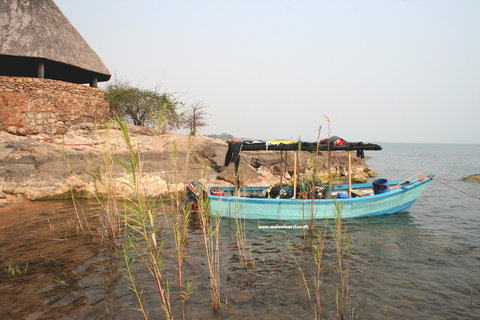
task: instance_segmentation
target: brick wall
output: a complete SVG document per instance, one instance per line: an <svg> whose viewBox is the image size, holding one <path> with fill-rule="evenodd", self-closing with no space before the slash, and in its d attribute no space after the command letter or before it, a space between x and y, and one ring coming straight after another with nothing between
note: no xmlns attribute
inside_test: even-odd
<svg viewBox="0 0 480 320"><path fill-rule="evenodd" d="M109 115L109 105L104 99L104 90L88 87L83 85L55 80L21 77L14 77L0 76L0 130L7 130L12 133L25 134L47 133L52 134L62 134L73 124L103 119Z"/></svg>

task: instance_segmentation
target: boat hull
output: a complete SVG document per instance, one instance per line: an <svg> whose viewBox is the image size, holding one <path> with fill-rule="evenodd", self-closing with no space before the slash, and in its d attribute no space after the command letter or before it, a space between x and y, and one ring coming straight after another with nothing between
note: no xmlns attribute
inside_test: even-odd
<svg viewBox="0 0 480 320"><path fill-rule="evenodd" d="M431 178L427 178L422 181L417 181L392 191L386 192L380 194L361 197L341 199L281 199L251 198L209 195L212 215L218 214L224 217L236 217L248 219L294 220L335 218L336 206L340 206L342 218L356 218L394 213L407 211L414 203L431 180Z"/></svg>

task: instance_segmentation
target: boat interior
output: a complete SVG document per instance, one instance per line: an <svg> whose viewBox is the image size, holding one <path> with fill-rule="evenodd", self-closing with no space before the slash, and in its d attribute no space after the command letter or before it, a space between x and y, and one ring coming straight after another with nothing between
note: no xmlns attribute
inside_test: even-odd
<svg viewBox="0 0 480 320"><path fill-rule="evenodd" d="M224 196L231 197L235 196L245 198L260 198L283 199L290 199L294 198L293 186L285 186L281 188L278 186L273 186L271 187L240 187L236 192L234 187L218 187L210 188L210 195L217 196ZM303 189L297 186L296 199L337 199L348 198L348 185L332 186L330 189L328 185L323 186L317 186L313 188ZM372 184L364 184L356 186L354 184L351 193L352 197L361 197L374 195Z"/></svg>

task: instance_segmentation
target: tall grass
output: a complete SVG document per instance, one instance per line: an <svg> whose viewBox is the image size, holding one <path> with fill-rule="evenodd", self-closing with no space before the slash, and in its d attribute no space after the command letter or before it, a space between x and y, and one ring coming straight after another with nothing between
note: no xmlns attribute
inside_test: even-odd
<svg viewBox="0 0 480 320"><path fill-rule="evenodd" d="M105 148L102 154L104 178L100 174L96 175L95 174L98 170L90 172L94 180L95 191L94 195L102 209L104 220L104 226L107 231L107 234L112 244L117 245L120 234L121 217L119 211L118 198L117 177L118 175L115 168L116 161L113 154L111 139L111 122L107 122L104 127L105 129ZM100 192L98 189L98 178L102 183L104 189ZM91 163L91 168L95 168L93 161L93 157L90 157Z"/></svg>
<svg viewBox="0 0 480 320"><path fill-rule="evenodd" d="M336 262L339 278L336 293L337 319L353 319L357 317L355 311L352 307L349 292L350 262L353 251L353 247L351 243L351 237L347 236L347 229L343 226L342 215L341 216L343 204L342 202L335 202L335 225L332 231L336 249Z"/></svg>
<svg viewBox="0 0 480 320"><path fill-rule="evenodd" d="M168 240L155 222L154 211L158 206L157 199L149 195L144 184L143 165L139 148L133 143L124 120L117 117L111 123L105 124L105 146L100 163L91 153L86 161L87 167L94 186L93 195L100 205L102 221L109 238L115 246L120 247L119 251L124 261L123 269L131 284L130 288L138 302L138 309L144 318L148 318L148 313L142 300L143 290L137 280L136 273L140 266L149 272L155 284L165 318L173 320L174 312L170 296L171 286L165 265L167 257L163 250L164 242ZM162 162L167 186L168 204L160 203L166 225L172 232L175 249L176 273L178 282L179 306L181 317L185 320L185 303L192 294L192 282L184 281L183 272L184 259L187 255L188 226L191 218L191 210L181 205L184 194L181 190L187 183L188 173L194 154L193 145L195 136L190 135L187 145L187 152L184 163L178 159L177 144L173 144L171 152L172 157L168 167L174 170L167 170L166 160ZM207 200L200 203L202 209L200 216L210 277L212 297L212 308L216 313L221 313L220 294L220 264L219 241L220 217L211 218ZM113 152L110 134L113 126L118 127L128 154L121 159ZM84 234L90 233L82 226L88 225L79 213L82 208L76 206L77 202L72 188L72 196L79 223ZM157 119L160 131L164 122L163 113L159 113ZM65 159L70 169L69 155L65 150ZM122 222L125 227L125 233L119 232ZM122 169L122 174L118 168Z"/></svg>
<svg viewBox="0 0 480 320"><path fill-rule="evenodd" d="M192 292L192 282L187 282L185 291L183 288L183 261L187 254L186 244L188 233L188 226L191 216L191 211L189 207L185 207L181 205L182 201L181 200L183 193L180 192L178 187L180 184L180 177L178 165L178 156L176 143L174 143L172 147L172 163L174 175L173 180L174 186L173 191L169 182L169 178L166 173L167 171L164 163L165 180L167 183L167 192L169 197L170 209L170 215L172 222L172 227L173 231L177 266L177 274L179 290L179 297L182 319L185 319L185 311L184 302L188 299ZM194 140L194 136L190 134L187 145L187 152L185 162L183 165L184 172L183 179L183 186L187 185L187 180L190 163L190 156L192 152L192 147ZM168 225L168 216L164 210L166 221Z"/></svg>
<svg viewBox="0 0 480 320"><path fill-rule="evenodd" d="M78 200L76 199L74 187L70 185L70 194L74 208L75 216L77 220L81 233L86 237L87 233L92 236L92 231L88 222L85 214L81 207L78 204ZM76 173L71 166L70 155L65 147L64 139L64 135L62 135L62 155L68 168L68 172L69 176L74 175L75 177ZM80 213L78 213L81 212L81 216Z"/></svg>
<svg viewBox="0 0 480 320"><path fill-rule="evenodd" d="M10 258L6 259L6 251L4 250L0 250L0 263L4 272L12 276L18 276L23 274L27 272L29 268L29 263L27 262L22 266L19 264L13 262L12 258Z"/></svg>
<svg viewBox="0 0 480 320"><path fill-rule="evenodd" d="M112 122L106 122L101 125L104 127L104 137L105 145L101 155L101 161L96 160L92 153L89 153L86 162L87 167L94 186L93 195L101 209L102 215L101 223L105 232L104 234L111 244L117 247L120 236L122 222L125 223L120 215L118 202L120 198L117 184L118 174L115 166L117 162L114 156L114 152L111 140L111 136Z"/></svg>
<svg viewBox="0 0 480 320"><path fill-rule="evenodd" d="M204 193L207 188L198 182L200 194L197 200L198 215L200 222L204 243L204 249L208 267L210 286L210 292L212 309L216 314L221 314L220 270L220 233L221 217L219 213L212 215L210 205L206 195ZM177 269L181 270L181 262L184 256L185 242L187 235L187 227L190 220L190 207L184 207L180 206L182 195L178 192L178 188L172 192L168 186L168 193L172 209L177 208L181 208L181 210L172 210L179 214L178 221L174 213L174 230L178 264ZM195 137L195 130L192 130L189 136L185 161L182 165L184 170L183 181L184 187L188 182L187 180L190 167L194 158L195 151L193 147ZM174 143L172 155L173 156L174 178L175 184L179 185L179 175L176 145ZM192 292L187 290L186 297ZM205 174L205 167L201 171ZM183 317L183 305L182 303L182 319ZM181 273L179 270L179 282ZM190 287L192 283L186 283Z"/></svg>
<svg viewBox="0 0 480 320"><path fill-rule="evenodd" d="M287 247L301 276L313 314L315 319L322 319L322 292L326 292L320 287L323 267L322 264L328 231L329 221L325 219L323 230L315 232L314 227L315 211L318 209L315 204L315 190L319 173L318 168L320 164L318 159L321 127L320 126L317 141L317 151L309 166L311 173L308 180L301 182L301 188L307 189L311 187L308 197L312 199L311 204L308 208L310 211L309 229L308 234L304 232L303 237L311 247L312 267L312 281L308 281L304 271L294 253L293 248L290 243L287 243ZM331 235L335 249L335 264L338 274L338 281L336 287L336 313L337 319L353 319L358 317L352 306L349 291L350 263L353 252L353 247L342 220L342 213L343 203L340 201L334 201L334 223L331 229ZM328 174L327 178L328 188L327 195L331 195L331 188L334 180L338 179L338 174L332 174L331 169L331 153L329 149L329 141L327 141L328 146L327 155L327 161L326 165ZM328 135L330 138L330 119L326 116L328 123ZM312 291L316 294L313 298Z"/></svg>
<svg viewBox="0 0 480 320"><path fill-rule="evenodd" d="M311 204L306 208L309 208L308 222L309 228L304 231L304 237L307 237L307 231L310 237L315 236L315 222L314 224L316 213L315 198L318 181L320 161L319 158L320 135L321 135L322 126L319 126L317 137L317 146L316 150L315 155L310 161L308 168L310 173L309 177L300 181L300 189L305 192L304 197L311 199ZM301 143L300 141L298 153L301 154ZM305 206L302 211L305 212ZM302 218L305 219L305 213Z"/></svg>
<svg viewBox="0 0 480 320"><path fill-rule="evenodd" d="M315 319L322 319L321 287L320 289L321 281L321 273L323 269L322 262L323 255L327 233L328 221L325 221L323 233L319 230L315 236L309 238L309 243L311 246L311 252L313 259L312 277L314 297L311 293L309 281L308 282L304 272L294 253L292 245L287 241L287 247L294 261L294 262L300 273L312 310Z"/></svg>
<svg viewBox="0 0 480 320"><path fill-rule="evenodd" d="M140 159L140 153L137 146L136 148L131 141L126 124L124 121L117 117L116 122L120 129L124 141L128 150L128 155L126 160L116 160L126 171L129 174L123 182L126 187L131 191L131 195L124 195L124 205L126 210L122 214L126 222L128 230L125 241L123 245L123 254L129 278L132 284L132 290L135 294L139 303L142 314L146 317L146 313L141 300L141 292L138 291L134 274L136 259L141 261L153 278L160 300L161 305L166 319L173 319L173 315L170 300L170 285L164 272L165 264L163 254L163 239L159 244L157 241L157 227L154 221L153 212L155 205L155 199L147 194L141 180L142 174L142 165Z"/></svg>
<svg viewBox="0 0 480 320"><path fill-rule="evenodd" d="M235 235L236 237L236 243L238 251L240 263L246 272L249 268L254 269L254 259L252 258L251 249L248 243L246 232L246 221L245 217L241 215L241 213L243 206L241 202L235 202L235 214L234 218L236 229Z"/></svg>
<svg viewBox="0 0 480 320"><path fill-rule="evenodd" d="M111 122L105 122L100 125L105 129L102 137L105 142L100 161L90 151L84 160L89 176L93 183L93 191L90 192L90 196L97 200L102 213L99 217L99 223L103 228L94 228L87 219L84 211L77 198L77 193L74 186L70 186L70 194L74 208L75 216L78 223L76 226L81 232L83 236L89 235L95 238L98 237L102 240L108 240L113 246L117 246L121 230L121 217L119 213L119 206L117 202L119 198L117 182L118 176L115 166L116 162L110 136L112 126ZM62 153L68 168L69 176L76 177L77 175L71 166L70 155L65 146L64 137L62 137ZM94 129L98 130L97 125Z"/></svg>
<svg viewBox="0 0 480 320"><path fill-rule="evenodd" d="M314 236L308 236L306 239L307 243L311 248L311 260L309 262L312 267L309 273L312 276L310 282L293 251L293 246L288 242L287 247L300 274L306 291L309 302L312 308L313 315L315 319L322 319L322 295L327 293L325 287L322 291L321 285L322 281L323 261L327 237L329 233L327 228L331 225L330 229L335 253L335 264L338 276L338 279L335 291L336 295L336 311L337 319L357 319L357 314L353 307L349 291L350 263L353 253L353 247L351 243L351 237L348 236L341 217L342 206L342 202L335 202L335 217L333 221L333 225L327 220L324 221L323 231L318 230Z"/></svg>
<svg viewBox="0 0 480 320"><path fill-rule="evenodd" d="M158 228L153 217L153 211L156 205L156 199L148 195L143 184L142 164L139 151L132 143L125 122L117 117L116 122L122 133L122 137L129 151L126 160L122 161L116 160L127 172L127 178L124 183L132 192L131 196L122 196L126 208L124 216L128 228L127 239L123 247L123 255L126 267L127 275L132 284L131 288L139 302L139 309L145 317L146 313L143 306L141 292L137 287L135 275L136 261L141 261L153 277L160 299L165 318L173 320L173 311L170 299L170 292L171 286L165 268L165 257L163 251L164 239L158 244L156 240ZM181 317L185 320L185 303L192 294L192 282L188 281L185 283L183 277L183 263L187 253L188 224L191 218L190 208L182 207L181 200L183 195L179 187L186 184L194 137L190 136L188 142L186 162L180 165L184 169L183 182L181 178L176 143L172 147L172 159L173 176L166 175L168 171L164 160L163 168L167 185L168 203L168 209L161 203L166 224L172 231L175 248L176 270L177 275L180 310ZM161 114L158 121L162 125Z"/></svg>
<svg viewBox="0 0 480 320"><path fill-rule="evenodd" d="M221 314L221 303L220 280L220 248L219 244L220 236L220 229L221 217L220 212L216 212L212 215L210 206L208 201L202 196L200 196L198 205L199 209L198 215L199 214L204 241L204 245L208 268L210 283L210 289L212 310L217 314Z"/></svg>
<svg viewBox="0 0 480 320"><path fill-rule="evenodd" d="M312 248L312 253L314 260L315 266L313 275L314 283L315 294L316 300L315 299L316 307L314 315L316 319L322 319L322 309L320 288L321 280L321 273L323 269L322 265L322 261L325 244L327 233L326 231L328 223L329 222L325 221L323 234L319 231L316 237L311 240Z"/></svg>

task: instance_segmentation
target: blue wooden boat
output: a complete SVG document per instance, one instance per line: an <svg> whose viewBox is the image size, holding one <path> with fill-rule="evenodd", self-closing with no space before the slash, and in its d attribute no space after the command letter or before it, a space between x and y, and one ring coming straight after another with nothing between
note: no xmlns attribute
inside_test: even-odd
<svg viewBox="0 0 480 320"><path fill-rule="evenodd" d="M332 187L332 194L333 199L277 199L261 198L254 196L264 193L267 188L253 187L240 188L240 196L232 196L235 192L234 187L224 187L210 188L210 191L215 190L213 195L209 192L209 198L212 214L219 214L224 217L252 219L293 220L299 221L313 219L335 218L335 205L340 204L342 209L341 214L342 218L358 218L407 211L414 203L431 180L432 180L433 174L422 179L413 179L405 181L391 181L392 189L402 182L404 183L394 190L376 194L369 192L373 187L371 183L355 184L351 186L353 194L362 194L363 196L344 198L338 197L338 194L344 194L348 189L347 185ZM223 197L217 194L224 192Z"/></svg>
<svg viewBox="0 0 480 320"><path fill-rule="evenodd" d="M352 185L350 164L352 151L356 151L357 156L363 158L365 150L382 150L380 146L376 144L357 142L348 142L336 136L317 142L282 141L278 140L270 141L230 141L225 159L225 167L231 162L235 163L234 177L234 187L217 187L209 188L208 195L212 215L218 214L224 217L235 217L249 219L297 220L335 218L336 206L341 206L341 212L342 218L358 218L407 211L414 203L431 180L434 175L416 176L421 173L402 181L393 181L389 183L386 179L379 179L371 183L358 184ZM283 187L281 177L278 189L284 193L272 196L268 191L269 187L239 187L238 169L241 151L256 151L258 150L277 150L282 152L295 151L295 157L293 187ZM321 187L313 186L309 195L298 194L296 160L298 151L317 152L324 152L341 151L348 152L349 166L349 178L348 185ZM199 194L192 185L188 186L185 204L191 203L196 207L196 198ZM384 184L379 185L380 181Z"/></svg>

